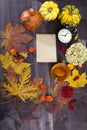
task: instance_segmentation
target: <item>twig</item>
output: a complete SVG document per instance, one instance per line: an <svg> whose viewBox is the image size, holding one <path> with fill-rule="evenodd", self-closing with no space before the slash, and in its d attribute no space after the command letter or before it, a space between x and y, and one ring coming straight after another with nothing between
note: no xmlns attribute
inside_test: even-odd
<svg viewBox="0 0 87 130"><path fill-rule="evenodd" d="M11 101L17 97L14 97L6 101L0 102L0 105L7 103Z"/></svg>

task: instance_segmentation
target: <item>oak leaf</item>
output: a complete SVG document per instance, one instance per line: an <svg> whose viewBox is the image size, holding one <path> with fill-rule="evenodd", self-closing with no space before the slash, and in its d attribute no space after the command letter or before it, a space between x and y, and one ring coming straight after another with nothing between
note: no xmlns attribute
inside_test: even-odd
<svg viewBox="0 0 87 130"><path fill-rule="evenodd" d="M10 52L11 49L15 48L17 52L26 51L26 49L24 45L21 43L25 43L26 44L32 40L32 37L25 33L26 30L25 29L22 25L18 25L17 23L17 25L13 27L11 21L9 21L6 25L4 30L5 31L1 32L3 37L4 37L4 39L2 43L2 47L3 45L4 47L6 50L6 51Z"/></svg>

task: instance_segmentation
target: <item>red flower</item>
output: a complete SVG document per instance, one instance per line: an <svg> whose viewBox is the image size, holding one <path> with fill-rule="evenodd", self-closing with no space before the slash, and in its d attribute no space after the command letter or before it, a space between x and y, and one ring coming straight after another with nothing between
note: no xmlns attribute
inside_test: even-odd
<svg viewBox="0 0 87 130"><path fill-rule="evenodd" d="M74 109L74 106L77 101L77 99L72 99L68 104L68 106L69 110L74 111L75 107Z"/></svg>
<svg viewBox="0 0 87 130"><path fill-rule="evenodd" d="M62 91L61 96L65 98L71 98L73 96L74 90L71 86L65 86L67 87L63 87Z"/></svg>

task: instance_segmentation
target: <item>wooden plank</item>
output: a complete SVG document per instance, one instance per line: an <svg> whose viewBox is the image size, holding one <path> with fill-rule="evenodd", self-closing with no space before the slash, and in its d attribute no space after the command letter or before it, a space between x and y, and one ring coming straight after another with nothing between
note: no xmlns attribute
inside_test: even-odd
<svg viewBox="0 0 87 130"><path fill-rule="evenodd" d="M86 130L87 128L87 120L86 115L87 107L81 107L79 106L83 104L81 103L86 103L87 98L85 97L87 96L80 91L77 91L78 94L74 96L76 96L79 100L83 96L82 100L80 101L78 109L73 112L68 111L67 108L59 112L53 116L42 109L42 110L38 112L37 117L38 115L38 119L33 121L25 120L24 122L20 122L18 115L19 114L14 114L9 117L8 118L8 114L15 113L15 109L13 107L13 103L11 102L7 104L3 105L0 106L0 130L11 130L9 129L16 130ZM43 0L0 0L0 30L3 30L6 23L10 20L12 20L14 25L21 22L19 18L22 11L26 9L32 8L39 9L40 5L45 1ZM80 0L53 0L58 3L59 7L60 8L66 5L67 4L72 4L77 6L81 12L82 18L81 22L78 27L79 38L87 41L87 19L86 15L87 11L87 1L85 0L84 1ZM32 73L33 77L39 77L39 76L44 78L44 82L49 86L52 81L50 81L50 72L49 67L52 65L47 63L43 64L39 64L35 62L36 59L37 58L31 55L30 55L28 59L29 62L32 62ZM57 18L55 21L45 22L43 19L42 26L35 31L33 32L27 32L30 34L34 37L34 40L33 41L28 44L31 45L36 48L36 34L46 34L46 33L50 34L55 33L56 35L59 27L59 23ZM87 73L87 62L83 65L83 69L80 71L86 71ZM61 58L64 57L62 53L59 54L59 59L63 59ZM87 91L85 87L83 90L86 91ZM42 115L39 119L39 115L42 114ZM0 40L0 44L2 42L1 38ZM0 49L1 52L4 52L2 51L4 50ZM41 113L44 111L44 114ZM57 44L59 44L58 42L57 40Z"/></svg>

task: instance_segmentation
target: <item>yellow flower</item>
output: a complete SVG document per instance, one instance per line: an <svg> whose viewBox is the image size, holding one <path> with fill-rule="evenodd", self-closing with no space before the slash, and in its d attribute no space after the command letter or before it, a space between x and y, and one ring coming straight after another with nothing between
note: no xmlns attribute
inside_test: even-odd
<svg viewBox="0 0 87 130"><path fill-rule="evenodd" d="M74 69L72 72L72 75L68 77L70 78L67 79L67 81L71 87L72 86L74 88L85 87L85 86L87 83L87 79L86 78L87 76L85 72L80 75L78 71L79 70Z"/></svg>

